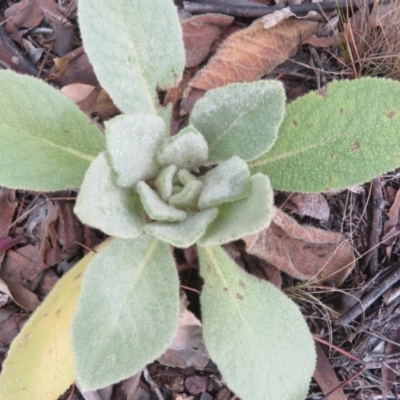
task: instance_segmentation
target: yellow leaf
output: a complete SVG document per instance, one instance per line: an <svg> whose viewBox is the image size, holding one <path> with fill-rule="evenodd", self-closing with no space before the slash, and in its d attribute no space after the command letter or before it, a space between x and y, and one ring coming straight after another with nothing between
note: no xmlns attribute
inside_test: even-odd
<svg viewBox="0 0 400 400"><path fill-rule="evenodd" d="M76 309L83 274L87 266L96 254L92 252L84 257L81 261L56 284L48 296L31 317L11 345L7 358L3 365L3 370L0 376L0 391L2 400L54 400L68 389L74 380L74 373L71 334L72 317ZM102 248L110 243L109 239L99 247Z"/></svg>

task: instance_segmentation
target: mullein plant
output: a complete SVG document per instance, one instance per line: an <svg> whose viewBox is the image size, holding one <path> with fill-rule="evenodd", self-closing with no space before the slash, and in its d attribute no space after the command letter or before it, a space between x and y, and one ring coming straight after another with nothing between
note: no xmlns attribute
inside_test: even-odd
<svg viewBox="0 0 400 400"><path fill-rule="evenodd" d="M234 262L221 245L268 228L274 213L272 188L289 191L316 192L344 187L365 181L400 164L399 117L400 83L376 78L338 82L329 86L324 93L310 93L285 108L285 91L277 80L233 84L210 91L196 103L187 125L175 137L169 134L171 108L162 108L157 101L157 89L169 89L178 83L183 73L185 58L180 26L175 7L170 0L80 0L79 19L84 46L99 80L122 112L106 123L105 138L74 103L46 84L36 79L5 71L0 72L0 88L5 95L0 97L0 184L11 188L44 191L80 188L74 211L83 223L99 229L110 237L61 279L12 344L0 380L2 399L55 399L76 379L84 390L96 390L133 375L164 352L177 332L179 305L179 280L171 249L196 245L204 284L200 298L204 339L208 350L229 387L242 399L302 399L306 396L316 357L312 336L296 304L273 285L248 274ZM27 359L38 364L26 372ZM50 388L43 390L43 383L50 380Z"/></svg>

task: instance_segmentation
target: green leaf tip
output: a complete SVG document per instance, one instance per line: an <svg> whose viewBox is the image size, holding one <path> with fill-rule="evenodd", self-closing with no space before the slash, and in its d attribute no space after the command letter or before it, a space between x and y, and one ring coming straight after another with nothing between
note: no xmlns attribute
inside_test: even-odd
<svg viewBox="0 0 400 400"><path fill-rule="evenodd" d="M116 239L94 257L87 267L82 284L82 290L72 327L72 338L75 360L76 377L84 390L96 390L131 376L163 353L172 339L177 329L179 304L179 282L174 260L169 250L168 245L146 235L133 240Z"/></svg>
<svg viewBox="0 0 400 400"><path fill-rule="evenodd" d="M0 71L0 87L2 94L0 98L0 148L1 152L0 163L0 185L12 188L39 191L52 191L80 187L85 173L91 162L99 153L105 149L105 141L103 136L99 131L71 100L49 85L38 79L8 71ZM35 93L34 100L27 93Z"/></svg>
<svg viewBox="0 0 400 400"><path fill-rule="evenodd" d="M233 202L225 203L218 207L219 212L217 216L208 227L204 235L198 240L198 244L202 246L221 245L259 231L262 229L267 228L271 221L273 214L273 191L267 176L260 174L256 174L250 178L250 192L248 197Z"/></svg>
<svg viewBox="0 0 400 400"><path fill-rule="evenodd" d="M264 400L269 399L301 400L305 399L316 362L316 354L312 337L305 321L298 307L278 289L268 282L260 280L239 268L225 252L222 248L218 247L199 248L200 272L205 282L201 296L201 304L204 340L211 357L218 367L229 388L242 399Z"/></svg>
<svg viewBox="0 0 400 400"><path fill-rule="evenodd" d="M400 142L398 136L400 129L400 82L378 78L362 78L354 81L340 81L330 84L323 93L310 93L289 104L274 147L267 153L249 164L250 172L263 172L270 177L274 189L299 192L318 192L343 188L359 183L365 182L400 165Z"/></svg>
<svg viewBox="0 0 400 400"><path fill-rule="evenodd" d="M131 187L140 180L145 180L156 176L160 167L154 156L157 150L164 142L167 138L164 120L160 116L144 114L136 114L132 115L125 115L115 118L106 124L106 130L107 148L110 155L110 160L113 168L117 175L116 183L122 187Z"/></svg>
<svg viewBox="0 0 400 400"><path fill-rule="evenodd" d="M84 0L79 4L78 15L84 47L93 65L97 77L102 85L122 112L127 113L143 112L156 114L156 87L167 89L176 84L181 78L185 62L185 56L181 30L175 6L171 0L103 0L100 8L97 0Z"/></svg>
<svg viewBox="0 0 400 400"><path fill-rule="evenodd" d="M274 143L284 114L285 96L283 85L277 81L260 81L248 83L232 84L208 91L205 96L196 103L189 122L202 133L209 145L209 157L208 161L210 164L226 160L234 156L238 156L246 161L253 160L266 152Z"/></svg>

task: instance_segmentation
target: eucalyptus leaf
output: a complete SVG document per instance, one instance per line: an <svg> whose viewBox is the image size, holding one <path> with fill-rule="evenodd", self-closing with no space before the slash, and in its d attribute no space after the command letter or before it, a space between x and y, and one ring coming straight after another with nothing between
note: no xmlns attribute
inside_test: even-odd
<svg viewBox="0 0 400 400"><path fill-rule="evenodd" d="M330 84L323 93L311 92L288 105L284 121L281 126L278 139L271 151L248 165L252 173L259 171L269 175L274 189L299 192L317 192L342 188L367 181L383 173L398 167L400 162L400 82L373 78L363 78L351 81L340 81Z"/></svg>
<svg viewBox="0 0 400 400"><path fill-rule="evenodd" d="M223 162L213 169L207 172L202 179L203 184L203 188L199 199L198 204L201 209L222 204L223 203L237 200L247 196L249 193L250 184L249 183L250 174L246 162L236 156L224 162Z"/></svg>
<svg viewBox="0 0 400 400"><path fill-rule="evenodd" d="M53 191L71 188L77 188L81 185L85 172L94 158L106 148L104 138L99 131L72 101L46 83L38 79L8 71L0 71L0 86L2 95L0 97L0 185L11 188L42 191Z"/></svg>
<svg viewBox="0 0 400 400"><path fill-rule="evenodd" d="M79 5L79 21L84 47L90 59L100 83L109 94L122 112L127 113L139 112L156 114L156 86L165 89L171 87L180 80L185 62L185 57L181 31L176 9L171 0L103 0L100 7L97 0L84 0Z"/></svg>
<svg viewBox="0 0 400 400"><path fill-rule="evenodd" d="M74 317L72 329L72 340L75 358L76 377L84 390L94 390L120 381L131 376L163 353L172 339L177 329L179 305L179 283L174 260L167 245L145 234L134 240L116 239L98 254L89 264L84 276L77 311Z"/></svg>
<svg viewBox="0 0 400 400"><path fill-rule="evenodd" d="M117 185L124 187L130 187L140 180L145 180L156 176L159 169L159 165L155 157L156 151L167 138L165 124L163 119L156 115L135 114L122 116L115 118L106 124L106 132L107 146L110 156L112 166L117 174Z"/></svg>
<svg viewBox="0 0 400 400"><path fill-rule="evenodd" d="M194 169L202 165L208 159L208 148L207 143L201 133L197 131L194 127L188 126L182 130L176 135L169 138L162 147L158 150L157 159L162 166L173 164L180 168Z"/></svg>
<svg viewBox="0 0 400 400"><path fill-rule="evenodd" d="M316 358L314 343L306 323L298 307L273 285L268 282L260 280L240 269L220 247L199 247L200 272L205 282L201 294L201 304L204 339L212 360L216 363L230 389L242 399L264 400L269 399L301 400L305 398L315 366Z"/></svg>
<svg viewBox="0 0 400 400"><path fill-rule="evenodd" d="M218 207L219 211L218 215L208 227L204 235L199 239L198 244L205 246L224 244L234 240L237 240L246 235L258 232L262 229L267 228L271 221L273 213L273 192L268 177L262 174L256 174L250 178L250 193L248 197L234 202L225 203Z"/></svg>
<svg viewBox="0 0 400 400"><path fill-rule="evenodd" d="M218 213L218 208L209 208L209 209L190 215L182 222L171 223L163 222L155 222L145 225L144 229L146 233L172 245L179 248L187 248L193 244L203 235L211 221L215 219Z"/></svg>
<svg viewBox="0 0 400 400"><path fill-rule="evenodd" d="M97 156L87 171L75 205L74 211L83 223L101 230L105 233L112 236L116 236L127 239L132 239L138 236L143 232L144 218L144 214L139 197L133 189L125 189L120 187L115 184L112 171L108 163L106 153L104 152Z"/></svg>
<svg viewBox="0 0 400 400"><path fill-rule="evenodd" d="M140 181L137 185L137 191L140 196L143 206L148 214L152 219L165 221L183 221L187 216L186 212L179 210L174 207L167 204L161 200L157 193L150 188L144 181Z"/></svg>
<svg viewBox="0 0 400 400"><path fill-rule="evenodd" d="M284 116L285 96L282 84L277 81L259 81L257 82L232 84L208 91L205 96L196 103L189 122L202 133L209 145L209 163L214 163L226 160L236 155L247 161L255 159L263 154L273 146L278 130Z"/></svg>

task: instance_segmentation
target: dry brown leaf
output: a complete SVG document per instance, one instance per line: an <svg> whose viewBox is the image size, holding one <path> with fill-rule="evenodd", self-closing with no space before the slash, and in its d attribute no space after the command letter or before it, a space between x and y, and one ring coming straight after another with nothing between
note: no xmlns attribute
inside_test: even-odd
<svg viewBox="0 0 400 400"><path fill-rule="evenodd" d="M6 281L0 278L0 291L6 294L11 297L14 302L22 308L24 308L30 311L34 311L40 303L37 297L34 293L27 289L22 285L18 283L11 281Z"/></svg>
<svg viewBox="0 0 400 400"><path fill-rule="evenodd" d="M299 16L291 11L290 7L286 7L269 14L265 15L262 19L264 28L269 29L277 25L281 22L289 18L293 17L297 19L308 20L321 21L321 15L314 11L310 11L304 16ZM294 4L296 2L302 0L294 0Z"/></svg>
<svg viewBox="0 0 400 400"><path fill-rule="evenodd" d="M181 368L194 367L201 370L207 365L210 359L206 349L202 334L202 326L200 321L189 311L187 309L188 302L185 295L183 294L180 301L180 311L178 323L178 330L172 342L166 351L158 360L161 363L168 366Z"/></svg>
<svg viewBox="0 0 400 400"><path fill-rule="evenodd" d="M30 28L39 24L45 16L49 20L57 24L61 24L67 26L72 27L72 25L69 21L59 10L54 0L22 0L5 10L4 14L7 19L6 26L7 30L15 41L21 42L22 36L18 30L18 28L23 27Z"/></svg>
<svg viewBox="0 0 400 400"><path fill-rule="evenodd" d="M314 34L302 41L302 44L309 44L317 48L324 48L329 47L337 43L337 35L333 35L326 37L319 37Z"/></svg>
<svg viewBox="0 0 400 400"><path fill-rule="evenodd" d="M0 237L7 235L10 227L17 204L15 196L15 190L3 188L0 191L1 195L0 196L0 216L1 214L0 223ZM4 252L0 252L0 267L4 257Z"/></svg>
<svg viewBox="0 0 400 400"><path fill-rule="evenodd" d="M269 228L256 234L243 238L247 252L261 258L277 267L295 278L303 280L312 280L317 279L332 282L338 287L342 284L354 266L354 254L351 246L344 236L333 232L328 232L309 226L301 226L295 220L276 208L274 218Z"/></svg>
<svg viewBox="0 0 400 400"><path fill-rule="evenodd" d="M202 15L198 15L183 21L181 24L182 25L183 39L186 56L186 67L191 68L201 63L206 58L213 43L220 35L225 28L233 22L234 18L226 15L216 14L206 14Z"/></svg>
<svg viewBox="0 0 400 400"><path fill-rule="evenodd" d="M290 209L301 217L308 216L323 221L327 221L330 215L330 211L329 206L326 200L321 194L317 193L295 193L290 196L288 201L285 205L285 207Z"/></svg>
<svg viewBox="0 0 400 400"><path fill-rule="evenodd" d="M63 87L60 91L76 103L82 111L89 115L96 113L111 117L115 115L119 112L118 108L115 106L107 92L98 85L94 86L80 83L74 83Z"/></svg>
<svg viewBox="0 0 400 400"><path fill-rule="evenodd" d="M206 90L237 82L251 82L259 79L264 75L271 73L276 66L284 62L297 47L303 39L314 33L318 25L317 22L289 18L271 29L265 30L261 19L256 20L247 28L233 34L223 43L217 52L203 69L199 71L189 83L189 87Z"/></svg>
<svg viewBox="0 0 400 400"><path fill-rule="evenodd" d="M74 83L82 83L95 86L98 82L88 58L82 47L80 47L72 51L61 58L55 59L55 65L50 70L48 80L53 81L62 87Z"/></svg>
<svg viewBox="0 0 400 400"><path fill-rule="evenodd" d="M317 364L314 373L313 377L316 381L325 395L339 386L341 385L337 377L329 360L325 354L321 346L318 342L315 342L317 353ZM346 400L346 396L345 396L342 388L339 388L325 399L330 400Z"/></svg>

